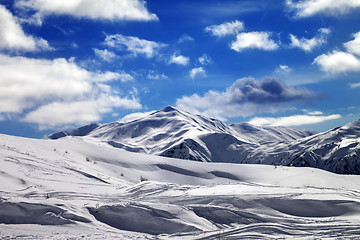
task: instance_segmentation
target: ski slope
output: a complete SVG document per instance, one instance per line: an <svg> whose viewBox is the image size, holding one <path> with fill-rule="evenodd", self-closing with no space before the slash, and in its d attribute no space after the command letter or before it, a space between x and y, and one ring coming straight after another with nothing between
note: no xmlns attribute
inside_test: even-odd
<svg viewBox="0 0 360 240"><path fill-rule="evenodd" d="M129 152L111 146L104 142L95 141L92 137L67 137L56 140L28 139L0 134L0 239L7 239L259 239L357 239L360 235L360 175L340 175L317 169L261 165L198 162Z"/></svg>

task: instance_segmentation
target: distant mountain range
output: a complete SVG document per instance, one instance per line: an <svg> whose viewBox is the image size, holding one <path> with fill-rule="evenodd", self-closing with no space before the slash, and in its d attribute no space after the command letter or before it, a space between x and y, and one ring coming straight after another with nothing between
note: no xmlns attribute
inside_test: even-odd
<svg viewBox="0 0 360 240"><path fill-rule="evenodd" d="M114 147L133 152L138 152L176 158L210 162L223 162L261 164L319 168L336 173L347 174L360 174L360 121L352 122L342 127L316 134L314 132L281 127L260 127L245 123L240 123L228 125L218 120L188 113L172 107L167 107L145 117L128 122L116 122L105 124L92 124L70 131L52 134L47 138L56 139L68 136L79 136L105 142Z"/></svg>

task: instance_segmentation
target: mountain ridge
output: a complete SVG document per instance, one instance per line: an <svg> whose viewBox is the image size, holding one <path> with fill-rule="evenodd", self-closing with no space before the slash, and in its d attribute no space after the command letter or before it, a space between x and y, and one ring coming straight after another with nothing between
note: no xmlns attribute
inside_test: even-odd
<svg viewBox="0 0 360 240"><path fill-rule="evenodd" d="M344 126L321 133L314 134L313 132L281 127L260 127L245 123L226 124L218 120L199 115L194 115L176 108L169 106L144 117L127 122L116 122L105 124L92 124L71 131L56 133L49 136L50 140L58 137L73 136L88 137L131 152L139 152L168 157L208 162L226 162L294 166L301 167L305 166L319 168L336 173L353 174L360 174L360 121L355 121Z"/></svg>

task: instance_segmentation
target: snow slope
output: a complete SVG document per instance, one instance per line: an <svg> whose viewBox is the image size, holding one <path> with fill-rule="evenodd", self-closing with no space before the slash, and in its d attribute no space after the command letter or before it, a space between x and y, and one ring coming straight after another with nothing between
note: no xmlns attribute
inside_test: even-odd
<svg viewBox="0 0 360 240"><path fill-rule="evenodd" d="M350 175L339 175L313 168L273 167L275 166L199 162L168 158L131 152L112 147L91 137L68 137L55 140L39 140L0 135L0 239L7 239L250 239L277 239L281 238L310 239L356 239L360 234L360 176Z"/></svg>

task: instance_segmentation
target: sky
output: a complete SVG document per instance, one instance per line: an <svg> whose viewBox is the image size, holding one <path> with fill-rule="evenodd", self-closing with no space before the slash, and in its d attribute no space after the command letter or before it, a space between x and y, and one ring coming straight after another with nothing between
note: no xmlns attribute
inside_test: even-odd
<svg viewBox="0 0 360 240"><path fill-rule="evenodd" d="M0 0L0 133L29 137L40 138L54 132L71 129L94 122L105 123L116 121L128 121L136 117L140 117L170 105L189 112L219 119L227 123L246 122L261 126L283 126L321 132L360 119L360 0L200 0L147 0Z"/></svg>

